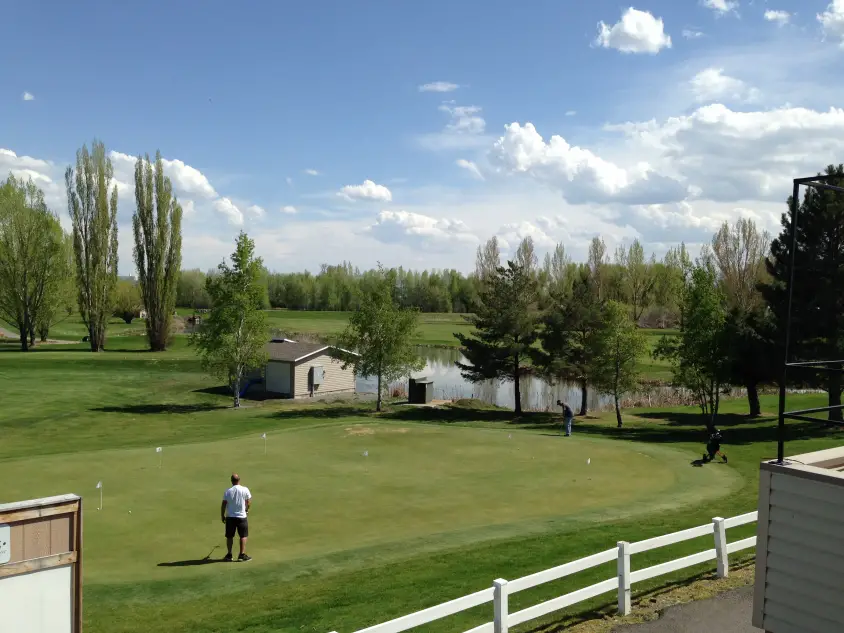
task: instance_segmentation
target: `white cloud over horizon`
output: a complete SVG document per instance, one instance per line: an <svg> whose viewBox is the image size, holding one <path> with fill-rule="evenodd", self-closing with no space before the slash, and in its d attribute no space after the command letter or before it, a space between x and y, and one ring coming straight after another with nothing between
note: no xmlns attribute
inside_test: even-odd
<svg viewBox="0 0 844 633"><path fill-rule="evenodd" d="M764 19L767 21L774 22L781 26L788 24L791 18L791 14L789 12L782 10L772 10L770 9L765 11L764 15Z"/></svg>
<svg viewBox="0 0 844 633"><path fill-rule="evenodd" d="M445 93L457 90L460 86L454 83L441 81L434 82L423 84L418 87L419 92L428 92Z"/></svg>
<svg viewBox="0 0 844 633"><path fill-rule="evenodd" d="M710 9L716 13L716 15L722 16L731 13L736 13L739 6L739 0L701 0L702 7L703 6Z"/></svg>
<svg viewBox="0 0 844 633"><path fill-rule="evenodd" d="M33 101L35 100L35 96L31 93L27 91L25 91L22 95L21 97L23 101Z"/></svg>
<svg viewBox="0 0 844 633"><path fill-rule="evenodd" d="M349 201L364 200L383 202L392 202L392 192L384 185L377 184L371 180L366 179L361 185L347 185L341 188L337 195Z"/></svg>
<svg viewBox="0 0 844 633"><path fill-rule="evenodd" d="M708 68L701 71L691 79L690 86L697 102L720 100L741 101L752 101L759 98L759 90L749 86L742 80L726 75L723 68Z"/></svg>
<svg viewBox="0 0 844 633"><path fill-rule="evenodd" d="M613 48L623 53L656 54L663 49L672 47L671 37L665 33L663 19L655 17L647 11L641 11L631 7L624 12L619 22L611 26L601 21L598 25L598 35L595 41L596 45L605 48Z"/></svg>
<svg viewBox="0 0 844 633"><path fill-rule="evenodd" d="M832 0L824 12L817 14L817 19L821 26L825 37L835 40L839 40L840 47L844 48L844 0Z"/></svg>

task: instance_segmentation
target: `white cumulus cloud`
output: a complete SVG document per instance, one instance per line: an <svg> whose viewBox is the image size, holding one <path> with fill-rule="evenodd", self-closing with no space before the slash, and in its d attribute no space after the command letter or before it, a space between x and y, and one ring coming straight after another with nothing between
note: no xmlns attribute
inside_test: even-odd
<svg viewBox="0 0 844 633"><path fill-rule="evenodd" d="M380 212L374 224L367 227L366 231L379 241L389 244L400 242L408 242L412 244L423 244L434 249L451 247L456 243L472 245L478 242L478 238L468 227L465 223L459 220L436 218L421 214L405 211L394 211L386 210Z"/></svg>
<svg viewBox="0 0 844 633"><path fill-rule="evenodd" d="M484 177L481 172L476 163L472 161L465 159L459 159L456 161L456 165L461 168L466 170L480 180L484 180Z"/></svg>
<svg viewBox="0 0 844 633"><path fill-rule="evenodd" d="M282 207L281 207L280 211L283 213L288 214L293 214L297 213L297 211L296 207L290 205L286 205Z"/></svg>
<svg viewBox="0 0 844 633"><path fill-rule="evenodd" d="M631 123L606 127L626 133L631 143L625 147L628 152L649 154L657 169L685 181L697 193L696 198L718 202L769 201L782 202L791 190L791 182L794 176L815 174L826 165L840 163L844 150L844 109L832 108L824 112L806 108L788 107L764 111L739 112L717 103L701 107L689 115L669 118L662 122ZM659 204L655 199L643 204Z"/></svg>
<svg viewBox="0 0 844 633"><path fill-rule="evenodd" d="M681 35L686 39L697 39L703 37L703 32L691 29L683 29Z"/></svg>
<svg viewBox="0 0 844 633"><path fill-rule="evenodd" d="M703 6L712 10L718 15L724 15L736 11L739 5L738 0L700 0Z"/></svg>
<svg viewBox="0 0 844 633"><path fill-rule="evenodd" d="M243 214L240 210L229 198L221 197L213 202L213 207L215 211L225 217L230 224L237 226L242 226L244 222L244 218Z"/></svg>
<svg viewBox="0 0 844 633"><path fill-rule="evenodd" d="M25 101L34 101L35 97L32 93L25 91L22 95L22 100Z"/></svg>
<svg viewBox="0 0 844 633"><path fill-rule="evenodd" d="M253 217L258 218L262 218L265 214L265 210L261 206L253 204L246 208L246 212Z"/></svg>
<svg viewBox="0 0 844 633"><path fill-rule="evenodd" d="M428 83L419 86L418 88L419 92L430 92L445 93L454 91L458 89L459 85L454 83L442 81L438 81L434 82Z"/></svg>
<svg viewBox="0 0 844 633"><path fill-rule="evenodd" d="M696 100L700 102L722 99L745 101L753 100L759 97L758 91L748 85L742 80L726 75L723 68L708 68L696 74L689 83Z"/></svg>
<svg viewBox="0 0 844 633"><path fill-rule="evenodd" d="M377 184L371 180L366 180L360 185L349 185L345 186L339 191L337 195L351 201L360 200L367 200L383 202L388 202L392 201L392 192L385 186Z"/></svg>
<svg viewBox="0 0 844 633"><path fill-rule="evenodd" d="M304 173L310 176L319 176L320 174L319 170L313 169L308 169L304 170Z"/></svg>
<svg viewBox="0 0 844 633"><path fill-rule="evenodd" d="M817 14L817 18L821 25L826 37L839 40L843 49L844 47L844 0L832 0L824 13Z"/></svg>
<svg viewBox="0 0 844 633"><path fill-rule="evenodd" d="M766 10L764 14L764 19L768 21L775 22L782 26L786 24L790 21L791 15L789 12L781 10Z"/></svg>
<svg viewBox="0 0 844 633"><path fill-rule="evenodd" d="M489 153L490 161L504 172L527 174L539 181L561 190L565 198L573 204L582 203L619 201L633 204L645 201L653 203L673 201L683 199L687 192L678 181L658 175L649 165L641 163L627 167L623 167L602 158L587 149L570 145L562 136L554 135L546 142L531 122L524 125L515 122L505 126L505 135L496 141Z"/></svg>
<svg viewBox="0 0 844 633"><path fill-rule="evenodd" d="M665 33L663 19L654 17L651 13L631 8L624 12L619 22L610 26L601 21L598 26L599 32L595 43L599 46L606 48L613 48L625 53L641 53L656 54L664 48L670 48L672 44L670 36Z"/></svg>
<svg viewBox="0 0 844 633"><path fill-rule="evenodd" d="M485 135L486 125L485 119L481 116L482 108L474 105L466 106L458 105L453 101L445 101L437 109L449 115L449 120L442 132L424 135L418 139L420 144L427 149L438 150L455 150L476 148L487 144L489 140Z"/></svg>

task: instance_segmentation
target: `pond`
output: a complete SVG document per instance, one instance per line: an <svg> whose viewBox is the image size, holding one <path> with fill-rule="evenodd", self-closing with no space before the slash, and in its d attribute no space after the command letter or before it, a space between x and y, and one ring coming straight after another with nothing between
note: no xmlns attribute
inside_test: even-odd
<svg viewBox="0 0 844 633"><path fill-rule="evenodd" d="M474 384L464 379L455 362L467 362L458 349L446 348L419 347L418 354L427 361L425 369L414 374L413 377L426 377L433 381L434 399L449 400L467 398L473 398L507 408L513 408L515 400L513 382L490 381ZM566 401L576 413L580 408L581 396L580 386L574 384L562 384L552 385L540 378L533 376L526 376L521 380L522 403L523 410L546 411L557 409L556 400ZM604 409L612 403L611 397L602 395L593 390L588 391L588 405L590 410ZM357 390L361 393L375 393L377 387L375 378L357 377ZM406 392L407 380L401 380L389 387Z"/></svg>

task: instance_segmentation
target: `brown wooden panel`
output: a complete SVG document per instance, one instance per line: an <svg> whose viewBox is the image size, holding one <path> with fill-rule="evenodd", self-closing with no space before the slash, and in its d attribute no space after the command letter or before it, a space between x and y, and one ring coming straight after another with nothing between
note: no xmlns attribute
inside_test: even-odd
<svg viewBox="0 0 844 633"><path fill-rule="evenodd" d="M23 524L14 524L10 526L10 551L11 557L9 562L13 563L24 560L24 529Z"/></svg>
<svg viewBox="0 0 844 633"><path fill-rule="evenodd" d="M72 538L72 515L61 515L63 516L51 517L50 528L50 554L58 554L75 550Z"/></svg>
<svg viewBox="0 0 844 633"><path fill-rule="evenodd" d="M24 523L24 553L25 559L34 559L49 556L50 552L51 539L50 520L48 518Z"/></svg>
<svg viewBox="0 0 844 633"><path fill-rule="evenodd" d="M76 513L78 506L76 502L36 508L26 509L0 514L0 523L11 523L63 514Z"/></svg>
<svg viewBox="0 0 844 633"><path fill-rule="evenodd" d="M77 560L77 555L75 551L66 553L8 564L0 566L0 578L18 575L43 570L75 563Z"/></svg>

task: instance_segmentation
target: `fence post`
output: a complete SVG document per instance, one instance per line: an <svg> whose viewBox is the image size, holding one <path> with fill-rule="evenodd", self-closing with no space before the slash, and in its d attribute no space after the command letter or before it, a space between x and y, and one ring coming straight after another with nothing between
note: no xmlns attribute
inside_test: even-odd
<svg viewBox="0 0 844 633"><path fill-rule="evenodd" d="M494 633L507 633L508 629L508 581L503 579L498 579L494 581Z"/></svg>
<svg viewBox="0 0 844 633"><path fill-rule="evenodd" d="M618 543L618 558L617 562L618 576L618 610L620 615L629 615L631 612L631 583L630 574L631 570L630 557L630 543L622 541Z"/></svg>
<svg viewBox="0 0 844 633"><path fill-rule="evenodd" d="M717 566L717 574L719 578L726 578L729 574L729 564L727 546L725 519L720 517L713 518L714 530L714 537Z"/></svg>

